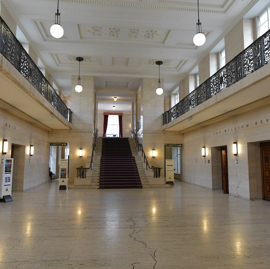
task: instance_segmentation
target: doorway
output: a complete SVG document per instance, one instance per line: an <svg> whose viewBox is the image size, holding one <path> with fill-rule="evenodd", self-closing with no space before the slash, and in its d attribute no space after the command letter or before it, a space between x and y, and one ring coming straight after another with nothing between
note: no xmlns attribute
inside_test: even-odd
<svg viewBox="0 0 270 269"><path fill-rule="evenodd" d="M165 147L165 154L164 167L166 167L166 159L173 159L174 161L174 178L177 179L181 180L181 144L166 144ZM166 175L166 171L164 171L165 173L165 177Z"/></svg>
<svg viewBox="0 0 270 269"><path fill-rule="evenodd" d="M222 172L221 170L222 178L222 189L224 194L228 194L229 192L228 172L228 168L227 151L227 146L225 147L221 147L221 166Z"/></svg>
<svg viewBox="0 0 270 269"><path fill-rule="evenodd" d="M59 177L59 170L60 160L63 159L69 159L69 144L67 143L61 143L55 142L57 143L50 143L49 165L50 172L51 170L53 174L53 178L56 179Z"/></svg>
<svg viewBox="0 0 270 269"><path fill-rule="evenodd" d="M261 143L261 158L262 168L263 194L263 199L269 201L270 201L270 143Z"/></svg>
<svg viewBox="0 0 270 269"><path fill-rule="evenodd" d="M215 147L211 148L211 152L212 174L212 188L215 190L222 190L224 194L225 193L227 194L229 193L229 189L228 168L228 161L227 150L227 146L222 146L220 147Z"/></svg>
<svg viewBox="0 0 270 269"><path fill-rule="evenodd" d="M25 146L22 145L12 144L11 149L11 158L15 159L14 160L13 167L13 174L12 187L12 191L23 191L24 189L24 180L25 160Z"/></svg>

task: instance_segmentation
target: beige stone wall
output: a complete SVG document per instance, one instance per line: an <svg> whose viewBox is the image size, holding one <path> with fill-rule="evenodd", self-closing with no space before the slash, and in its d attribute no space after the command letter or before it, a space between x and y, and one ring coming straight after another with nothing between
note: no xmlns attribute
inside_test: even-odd
<svg viewBox="0 0 270 269"><path fill-rule="evenodd" d="M49 153L48 136L48 130L40 128L29 122L28 121L13 115L9 112L0 108L0 150L2 155L2 143L3 139L7 139L9 144L8 154L2 156L2 159L7 158L14 157L15 166L14 175L15 176L14 181L13 191L23 191L41 184L47 181L49 177L48 168ZM30 157L27 151L31 143L34 147L35 151L34 156ZM14 156L12 156L12 144L16 145L16 150L13 152ZM3 164L1 164L1 176L2 177Z"/></svg>
<svg viewBox="0 0 270 269"><path fill-rule="evenodd" d="M94 78L91 76L81 76L81 83L83 87L83 91L80 93L75 92L75 86L77 83L77 76L72 76L71 100L72 120L72 129L67 131L55 130L49 133L49 142L64 142L69 143L70 154L69 158L69 182L73 184L74 179L77 175L77 168L81 166L86 167L87 156L91 156L92 152L92 148L94 127L94 104L95 100L94 85ZM79 150L81 147L83 150L83 156L81 159L79 156Z"/></svg>
<svg viewBox="0 0 270 269"><path fill-rule="evenodd" d="M210 54L208 54L199 64L199 84L201 84L205 81L210 77Z"/></svg>
<svg viewBox="0 0 270 269"><path fill-rule="evenodd" d="M261 199L262 195L262 187L260 169L260 149L259 142L270 140L270 119L269 115L270 107L267 105L260 108L232 118L184 134L183 159L183 172L182 179L191 183L213 189L220 188L219 182L211 180L221 175L217 167L221 167L216 162L216 156L218 156L215 152L222 146L227 146L228 156L229 194L249 199L257 198ZM232 144L235 140L238 144L238 157L234 156L232 152ZM201 155L201 147L206 146L208 153L206 157L206 163Z"/></svg>
<svg viewBox="0 0 270 269"><path fill-rule="evenodd" d="M225 45L226 63L227 63L230 61L237 55L242 51L245 49L244 41L244 37L243 20L240 20L234 27L225 37Z"/></svg>

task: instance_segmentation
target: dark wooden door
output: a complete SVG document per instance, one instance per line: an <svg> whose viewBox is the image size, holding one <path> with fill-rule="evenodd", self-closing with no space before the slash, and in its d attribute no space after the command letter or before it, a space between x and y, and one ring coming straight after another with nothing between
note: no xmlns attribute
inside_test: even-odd
<svg viewBox="0 0 270 269"><path fill-rule="evenodd" d="M221 149L222 155L222 185L223 193L229 193L228 175L228 170L227 153L227 148L223 148Z"/></svg>
<svg viewBox="0 0 270 269"><path fill-rule="evenodd" d="M270 201L270 144L266 143L268 144L264 143L266 144L262 144L261 152L262 156L262 168L263 186L263 199Z"/></svg>

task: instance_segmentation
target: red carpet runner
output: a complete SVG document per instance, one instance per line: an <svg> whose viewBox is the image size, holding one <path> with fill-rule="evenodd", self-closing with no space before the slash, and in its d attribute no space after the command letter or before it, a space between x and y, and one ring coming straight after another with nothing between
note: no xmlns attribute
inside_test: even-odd
<svg viewBox="0 0 270 269"><path fill-rule="evenodd" d="M129 143L128 138L103 138L102 149L102 155L100 165L100 179L99 188L142 188L140 179L136 164L135 159L132 155Z"/></svg>

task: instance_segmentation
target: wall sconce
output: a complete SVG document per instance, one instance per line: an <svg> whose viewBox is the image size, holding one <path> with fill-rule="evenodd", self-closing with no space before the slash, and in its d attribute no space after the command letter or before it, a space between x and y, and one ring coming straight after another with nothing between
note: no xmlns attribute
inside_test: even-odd
<svg viewBox="0 0 270 269"><path fill-rule="evenodd" d="M34 155L34 146L32 145L30 145L30 150L29 155L32 156Z"/></svg>
<svg viewBox="0 0 270 269"><path fill-rule="evenodd" d="M7 154L8 150L8 143L7 139L3 139L3 145L2 154Z"/></svg>
<svg viewBox="0 0 270 269"><path fill-rule="evenodd" d="M233 152L234 156L237 156L238 155L237 142L233 142Z"/></svg>
<svg viewBox="0 0 270 269"><path fill-rule="evenodd" d="M152 149L152 158L155 158L156 156L156 150L154 149Z"/></svg>
<svg viewBox="0 0 270 269"><path fill-rule="evenodd" d="M112 98L115 100L113 101L117 101L117 97Z"/></svg>
<svg viewBox="0 0 270 269"><path fill-rule="evenodd" d="M206 155L206 150L205 146L203 146L201 151L202 155L202 157L205 157Z"/></svg>
<svg viewBox="0 0 270 269"><path fill-rule="evenodd" d="M79 150L79 157L81 158L83 155L83 149L81 147Z"/></svg>

